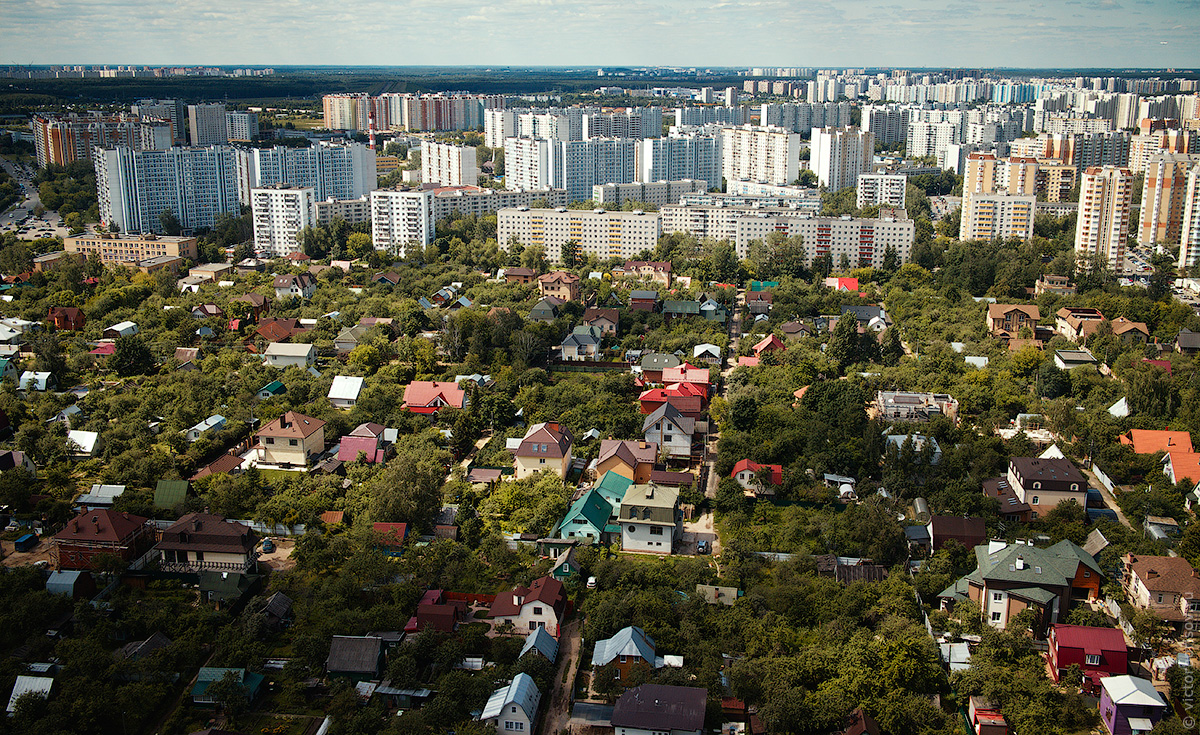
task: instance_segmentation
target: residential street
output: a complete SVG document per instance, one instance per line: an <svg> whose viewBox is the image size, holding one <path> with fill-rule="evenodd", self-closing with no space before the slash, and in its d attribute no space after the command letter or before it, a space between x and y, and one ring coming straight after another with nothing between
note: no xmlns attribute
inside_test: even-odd
<svg viewBox="0 0 1200 735"><path fill-rule="evenodd" d="M553 735L560 732L565 732L568 726L572 697L572 688L578 666L578 660L582 642L579 616L565 625L563 633L559 640L558 665L554 682L554 689L549 699L543 722L542 735Z"/></svg>

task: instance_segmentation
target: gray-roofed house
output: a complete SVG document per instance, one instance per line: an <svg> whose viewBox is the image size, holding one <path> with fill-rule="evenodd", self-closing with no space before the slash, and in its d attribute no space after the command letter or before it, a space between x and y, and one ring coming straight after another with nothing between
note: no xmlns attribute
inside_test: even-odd
<svg viewBox="0 0 1200 735"><path fill-rule="evenodd" d="M600 328L588 326L576 326L572 332L565 337L559 346L560 359L564 361L597 361L600 356L600 350L602 339Z"/></svg>
<svg viewBox="0 0 1200 735"><path fill-rule="evenodd" d="M1099 363L1089 350L1085 349L1077 350L1057 350L1054 357L1054 363L1059 369L1068 370L1078 367L1094 367Z"/></svg>
<svg viewBox="0 0 1200 735"><path fill-rule="evenodd" d="M329 655L326 662L326 672L331 676L347 677L356 682L379 678L383 659L383 647L381 638L373 636L333 636Z"/></svg>
<svg viewBox="0 0 1200 735"><path fill-rule="evenodd" d="M292 600L281 592L276 592L269 597L263 605L260 611L266 618L268 626L279 628L287 621L291 619L292 613Z"/></svg>
<svg viewBox="0 0 1200 735"><path fill-rule="evenodd" d="M557 297L549 296L540 300L532 309L529 316L530 321L549 322L554 321L559 315L561 305L566 302Z"/></svg>
<svg viewBox="0 0 1200 735"><path fill-rule="evenodd" d="M1184 327L1178 334L1175 343L1175 351L1187 354L1195 354L1200 353L1200 332L1196 332Z"/></svg>
<svg viewBox="0 0 1200 735"><path fill-rule="evenodd" d="M169 647L173 642L163 633L156 631L146 639L130 642L114 653L117 658L135 661L148 657L157 651Z"/></svg>
<svg viewBox="0 0 1200 735"><path fill-rule="evenodd" d="M15 712L18 701L23 695L35 695L45 699L49 699L55 680L51 677L18 675L16 679L7 708L7 711L10 715Z"/></svg>
<svg viewBox="0 0 1200 735"><path fill-rule="evenodd" d="M674 735L700 735L704 727L707 702L707 690L702 688L673 686L654 684L645 684L627 691L618 698L611 717L611 723L616 735L660 735L665 732Z"/></svg>
<svg viewBox="0 0 1200 735"><path fill-rule="evenodd" d="M591 660L592 667L611 666L616 670L616 678L621 681L628 681L632 670L636 667L661 668L664 664L663 658L656 655L655 643L642 628L635 626L626 626L609 639L597 640Z"/></svg>
<svg viewBox="0 0 1200 735"><path fill-rule="evenodd" d="M643 378L650 382L661 382L663 371L670 368L678 367L681 363L680 358L672 354L662 353L652 353L641 356L640 365Z"/></svg>
<svg viewBox="0 0 1200 735"><path fill-rule="evenodd" d="M685 300L664 300L662 308L662 313L665 319L669 319L681 317L700 316L700 303L695 301Z"/></svg>
<svg viewBox="0 0 1200 735"><path fill-rule="evenodd" d="M669 403L664 403L652 413L646 416L643 423L644 441L657 443L661 452L673 457L691 457L693 439L696 429L696 420L683 416L681 412Z"/></svg>
<svg viewBox="0 0 1200 735"><path fill-rule="evenodd" d="M185 431L185 436L188 442L195 442L205 433L211 431L219 431L224 428L226 424L226 420L224 416L214 414Z"/></svg>
<svg viewBox="0 0 1200 735"><path fill-rule="evenodd" d="M883 331L890 324L890 320L883 308L877 305L842 305L840 314L844 317L848 314L853 314L862 329L878 332Z"/></svg>
<svg viewBox="0 0 1200 735"><path fill-rule="evenodd" d="M340 409L349 409L355 406L364 384L364 378L356 376L349 376L337 375L333 380L327 396L333 406Z"/></svg>
<svg viewBox="0 0 1200 735"><path fill-rule="evenodd" d="M674 541L682 536L682 516L679 506L679 490L675 488L648 483L631 486L626 492L621 504L618 516L621 533L622 548L627 551L667 554L673 553Z"/></svg>
<svg viewBox="0 0 1200 735"><path fill-rule="evenodd" d="M543 628L538 628L527 636L518 658L522 658L531 651L539 653L552 663L556 661L558 646L557 640Z"/></svg>
<svg viewBox="0 0 1200 735"><path fill-rule="evenodd" d="M480 721L495 728L498 734L532 732L536 723L536 717L541 695L532 677L525 673L519 673L507 684L492 693L479 717Z"/></svg>

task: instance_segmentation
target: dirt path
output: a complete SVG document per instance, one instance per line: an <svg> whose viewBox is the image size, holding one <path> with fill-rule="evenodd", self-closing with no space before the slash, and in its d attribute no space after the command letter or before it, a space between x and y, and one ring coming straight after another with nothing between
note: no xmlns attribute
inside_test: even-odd
<svg viewBox="0 0 1200 735"><path fill-rule="evenodd" d="M1088 480L1090 486L1098 489L1106 505L1110 510L1114 511L1121 523L1131 529L1135 528L1125 515L1114 497L1094 473L1089 468L1085 468L1081 470Z"/></svg>
<svg viewBox="0 0 1200 735"><path fill-rule="evenodd" d="M471 462L479 451L489 442L492 437L492 433L488 432L475 443L473 448L464 459L460 462L460 466L465 470L468 470Z"/></svg>
<svg viewBox="0 0 1200 735"><path fill-rule="evenodd" d="M567 732L570 715L570 708L572 697L572 690L579 661L581 643L580 620L574 619L565 626L559 641L558 664L553 691L543 721L541 735L554 735Z"/></svg>
<svg viewBox="0 0 1200 735"><path fill-rule="evenodd" d="M52 563L52 546L49 537L43 537L37 547L27 552L16 552L12 541L2 541L3 567L15 567L32 564L41 561Z"/></svg>

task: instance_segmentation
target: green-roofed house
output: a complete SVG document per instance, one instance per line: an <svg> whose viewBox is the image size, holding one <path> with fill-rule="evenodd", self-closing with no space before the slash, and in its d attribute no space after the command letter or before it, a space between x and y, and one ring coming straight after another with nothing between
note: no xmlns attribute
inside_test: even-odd
<svg viewBox="0 0 1200 735"><path fill-rule="evenodd" d="M603 475L593 489L607 501L612 511L609 518L615 519L617 513L628 489L633 484L633 480L611 469Z"/></svg>
<svg viewBox="0 0 1200 735"><path fill-rule="evenodd" d="M282 382L278 380L274 380L261 388L257 393L256 398L260 400L266 400L270 398L284 394L286 392L286 388Z"/></svg>
<svg viewBox="0 0 1200 735"><path fill-rule="evenodd" d="M207 693L210 686L216 682L224 680L227 675L231 675L246 693L248 701L253 702L257 697L265 676L240 668L204 667L200 669L191 692L194 704L200 706L216 706L217 700Z"/></svg>
<svg viewBox="0 0 1200 735"><path fill-rule="evenodd" d="M994 541L974 547L977 563L976 569L939 594L943 609L948 609L964 597L980 604L984 621L996 628L1004 629L1017 614L1027 609L1033 609L1034 619L1032 629L1035 635L1042 639L1052 624L1063 622L1073 601L1093 600L1099 597L1102 578L1101 570L1092 556L1076 544L1065 540L1047 548Z"/></svg>
<svg viewBox="0 0 1200 735"><path fill-rule="evenodd" d="M759 292L775 288L779 286L779 282L771 281L751 281L750 288L750 292Z"/></svg>
<svg viewBox="0 0 1200 735"><path fill-rule="evenodd" d="M165 509L173 508L183 503L187 495L189 484L186 480L159 480L154 493L154 507Z"/></svg>
<svg viewBox="0 0 1200 735"><path fill-rule="evenodd" d="M696 316L700 316L700 303L695 301L685 300L667 300L663 302L662 313L665 318Z"/></svg>
<svg viewBox="0 0 1200 735"><path fill-rule="evenodd" d="M613 512L611 504L595 489L590 489L571 505L559 525L557 536L564 538L574 538L589 543L600 543L604 537L605 529Z"/></svg>
<svg viewBox="0 0 1200 735"><path fill-rule="evenodd" d="M0 381L4 378L10 377L15 381L19 380L19 372L16 366L16 360L11 358L0 358Z"/></svg>

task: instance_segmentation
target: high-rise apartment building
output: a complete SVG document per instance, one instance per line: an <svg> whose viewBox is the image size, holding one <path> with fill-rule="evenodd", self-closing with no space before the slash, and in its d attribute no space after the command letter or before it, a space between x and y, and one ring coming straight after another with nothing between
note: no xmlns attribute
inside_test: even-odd
<svg viewBox="0 0 1200 735"><path fill-rule="evenodd" d="M885 146L891 146L897 143L907 142L910 111L908 107L893 105L878 106L874 105L863 106L862 115L862 128L871 132L877 142Z"/></svg>
<svg viewBox="0 0 1200 735"><path fill-rule="evenodd" d="M1175 153L1184 154L1197 152L1200 133L1194 130L1160 129L1152 132L1136 135L1131 138L1129 148L1129 161L1128 168L1135 174L1144 173L1151 158L1163 153Z"/></svg>
<svg viewBox="0 0 1200 735"><path fill-rule="evenodd" d="M612 212L593 210L508 208L499 210L497 217L497 239L502 249L507 250L512 239L526 246L540 246L544 248L548 261L562 263L562 246L570 240L578 245L580 254L592 254L603 260L610 258L632 259L645 250L652 250L656 247L660 230L660 219L658 213L634 212Z"/></svg>
<svg viewBox="0 0 1200 735"><path fill-rule="evenodd" d="M856 207L860 209L868 206L877 205L903 209L905 205L907 178L905 174L859 174L856 186Z"/></svg>
<svg viewBox="0 0 1200 735"><path fill-rule="evenodd" d="M91 160L93 147L122 147L135 148L139 145L138 118L131 115L105 115L97 113L82 115L72 113L67 115L34 115L31 122L33 128L38 166L43 167L51 164L64 165L80 160Z"/></svg>
<svg viewBox="0 0 1200 735"><path fill-rule="evenodd" d="M507 188L517 190L548 189L566 189L569 202L583 201L591 198L594 184L629 183L635 180L637 140L622 138L568 141L518 138L511 138L505 141L505 172Z"/></svg>
<svg viewBox="0 0 1200 735"><path fill-rule="evenodd" d="M369 222L371 218L370 200L368 196L364 196L357 199L343 199L329 198L325 200L314 201L314 219L316 224L328 225L335 219L340 219L351 224L362 222Z"/></svg>
<svg viewBox="0 0 1200 735"><path fill-rule="evenodd" d="M911 157L937 156L945 151L949 145L963 142L961 127L953 122L932 122L910 121L908 125L906 147L906 154Z"/></svg>
<svg viewBox="0 0 1200 735"><path fill-rule="evenodd" d="M739 126L749 122L748 108L740 106L695 106L675 108L675 126L700 126L713 124Z"/></svg>
<svg viewBox="0 0 1200 735"><path fill-rule="evenodd" d="M633 108L604 113L592 113L582 116L582 138L586 140L594 138L656 138L662 136L662 109L657 107Z"/></svg>
<svg viewBox="0 0 1200 735"><path fill-rule="evenodd" d="M1179 243L1181 236L1189 173L1200 160L1200 156L1178 153L1161 153L1150 158L1145 167L1140 220L1138 230L1138 243L1144 247L1160 243L1171 245Z"/></svg>
<svg viewBox="0 0 1200 735"><path fill-rule="evenodd" d="M673 180L648 183L641 182L597 185L593 187L593 202L599 205L611 205L618 206L629 201L661 206L678 203L683 196L690 194L707 192L707 182L692 180Z"/></svg>
<svg viewBox="0 0 1200 735"><path fill-rule="evenodd" d="M1184 201L1184 209L1181 230L1180 247L1178 264L1180 268L1190 269L1200 265L1200 164L1195 164L1189 173Z"/></svg>
<svg viewBox="0 0 1200 735"><path fill-rule="evenodd" d="M228 132L225 106L221 104L188 105L189 140L192 146L204 146L228 143Z"/></svg>
<svg viewBox="0 0 1200 735"><path fill-rule="evenodd" d="M490 148L503 148L505 139L516 136L517 126L517 111L513 109L494 108L484 110L484 145Z"/></svg>
<svg viewBox="0 0 1200 735"><path fill-rule="evenodd" d="M226 114L227 137L229 141L241 141L246 142L251 141L259 136L259 118L256 112L234 111Z"/></svg>
<svg viewBox="0 0 1200 735"><path fill-rule="evenodd" d="M973 153L968 156L964 178L959 240L988 240L1012 238L1027 240L1032 237L1036 208L1036 192L1038 165L1035 159L1014 157L1006 160L997 159L992 153Z"/></svg>
<svg viewBox="0 0 1200 735"><path fill-rule="evenodd" d="M165 150L173 146L173 129L170 120L144 117L139 120L138 127L138 139L135 147L140 150Z"/></svg>
<svg viewBox="0 0 1200 735"><path fill-rule="evenodd" d="M707 188L720 187L723 174L722 135L712 131L697 130L685 132L676 132L666 137L637 141L637 181L644 182L671 181L688 179L705 181Z"/></svg>
<svg viewBox="0 0 1200 735"><path fill-rule="evenodd" d="M186 143L186 135L187 106L180 100L142 100L131 106L132 114L145 118L167 119L171 122L172 127L173 143Z"/></svg>
<svg viewBox="0 0 1200 735"><path fill-rule="evenodd" d="M304 228L314 223L314 190L310 187L293 187L286 184L252 189L251 196L252 221L255 250L268 252L275 257L284 257L300 249L299 235Z"/></svg>
<svg viewBox="0 0 1200 735"><path fill-rule="evenodd" d="M1132 194L1134 175L1128 168L1108 167L1090 167L1084 171L1081 181L1075 241L1076 254L1100 260L1114 273L1123 273L1125 247L1130 228Z"/></svg>
<svg viewBox="0 0 1200 735"><path fill-rule="evenodd" d="M306 148L284 147L241 149L237 150L237 172L239 191L243 203L249 205L251 190L276 184L283 184L314 188L317 200L325 200L330 198L346 200L361 198L377 187L378 183L375 161L375 152L362 143L338 143L322 142Z"/></svg>
<svg viewBox="0 0 1200 735"><path fill-rule="evenodd" d="M855 127L814 129L811 134L810 165L817 175L819 183L832 191L855 186L859 175L870 172L874 154L874 138L870 131Z"/></svg>
<svg viewBox="0 0 1200 735"><path fill-rule="evenodd" d="M237 215L240 210L235 152L228 145L203 148L175 148L157 151L136 151L130 148L98 149L93 159L96 175L101 223L106 227L115 224L122 233L144 232L164 233L161 217L164 212L172 212L184 229L212 228L220 214Z"/></svg>
<svg viewBox="0 0 1200 735"><path fill-rule="evenodd" d="M504 142L505 184L509 190L531 190L551 188L551 159L550 149L556 142L545 139L522 138L508 138Z"/></svg>
<svg viewBox="0 0 1200 735"><path fill-rule="evenodd" d="M792 183L799 177L799 165L800 135L780 128L747 126L726 128L722 130L723 177L728 181L739 180L784 185Z"/></svg>
<svg viewBox="0 0 1200 735"><path fill-rule="evenodd" d="M331 130L348 131L365 131L369 129L369 118L372 106L376 104L368 94L335 94L323 96L322 101L324 117L324 127ZM376 120L376 125L378 130L380 121ZM387 129L388 125L384 125L382 129Z"/></svg>
<svg viewBox="0 0 1200 735"><path fill-rule="evenodd" d="M813 128L844 127L851 125L851 104L847 101L822 103L771 103L763 104L760 109L760 125L777 127L806 136L810 135Z"/></svg>
<svg viewBox="0 0 1200 735"><path fill-rule="evenodd" d="M474 186L478 184L479 170L475 148L431 141L426 141L421 148L422 181L427 184L434 183L444 186Z"/></svg>

